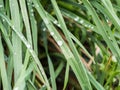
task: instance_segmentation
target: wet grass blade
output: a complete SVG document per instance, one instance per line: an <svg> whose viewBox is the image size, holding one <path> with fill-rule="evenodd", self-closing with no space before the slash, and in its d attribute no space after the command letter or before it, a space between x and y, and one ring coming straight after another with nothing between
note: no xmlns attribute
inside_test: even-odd
<svg viewBox="0 0 120 90"><path fill-rule="evenodd" d="M69 64L67 62L66 68L64 80L64 85L63 90L65 90L69 79Z"/></svg>
<svg viewBox="0 0 120 90"><path fill-rule="evenodd" d="M94 21L98 30L96 31L100 33L100 34L103 38L107 44L109 48L110 48L112 52L117 58L120 58L120 57L119 49L118 44L115 48L113 44L115 43L112 43L111 39L109 39L109 36L107 32L106 31L106 27L105 29L97 14L92 6L89 1L85 0L83 0L83 2L88 10L90 14L91 14ZM107 28L108 30L109 33L109 28ZM118 62L120 62L119 59L118 60ZM112 39L113 41L113 38ZM117 49L116 50L116 48L117 48Z"/></svg>
<svg viewBox="0 0 120 90"><path fill-rule="evenodd" d="M83 90L86 89L91 90L91 88L92 90L91 85L88 78L85 68L80 59L80 57L71 39L66 26L64 20L60 11L55 0L51 0L52 3L57 17L58 19L58 21L62 29L62 30L64 33L66 37L66 39L67 39L71 49L76 60L75 62L79 62L80 62L78 67L76 67L78 71L79 75L82 71L81 77L77 76L76 74L77 79L79 77L79 79L78 80L81 85L81 86ZM84 81L82 80L83 76L85 77ZM77 64L75 63L74 64L77 66Z"/></svg>
<svg viewBox="0 0 120 90"><path fill-rule="evenodd" d="M0 72L2 80L3 88L5 90L11 90L11 89L8 79L6 70L5 63L4 54L3 47L1 39L1 34L0 37L0 54L1 52L0 57Z"/></svg>
<svg viewBox="0 0 120 90"><path fill-rule="evenodd" d="M50 74L50 78L52 86L52 88L53 90L57 90L55 77L55 73L54 69L53 64L49 56L50 55L47 55L48 59L49 68Z"/></svg>
<svg viewBox="0 0 120 90"><path fill-rule="evenodd" d="M38 32L37 29L37 24L34 14L34 10L32 4L32 2L28 0L27 2L29 14L31 27L32 34L31 32L32 36L33 46L34 50L36 53L37 55L38 53L37 45L38 43L37 44L38 37L37 39L38 35L37 37Z"/></svg>
<svg viewBox="0 0 120 90"><path fill-rule="evenodd" d="M18 78L22 67L22 50L21 41L17 35L13 32L12 33L12 37L13 49L13 53L14 51L13 55L14 61L13 59L14 67L14 74L15 78L14 76L15 83ZM13 25L16 30L21 31L20 28L20 16L19 12L18 3L16 0L10 0L9 5L10 3L10 8L12 20Z"/></svg>
<svg viewBox="0 0 120 90"><path fill-rule="evenodd" d="M46 80L42 83L46 84L47 87L50 88L49 85L48 80L45 73L41 63L40 63L38 58L36 54L32 48L30 47L32 47L29 42L28 42L24 36L21 32L16 30L13 26L13 25L9 19L4 15L0 13L0 16L6 20L7 22L11 27L16 34L23 42L32 56L35 61L35 62L38 66L39 69L37 70L40 76L42 75L42 79L43 78ZM39 73L39 71L40 71L40 72ZM45 81L46 81L46 82L45 83Z"/></svg>

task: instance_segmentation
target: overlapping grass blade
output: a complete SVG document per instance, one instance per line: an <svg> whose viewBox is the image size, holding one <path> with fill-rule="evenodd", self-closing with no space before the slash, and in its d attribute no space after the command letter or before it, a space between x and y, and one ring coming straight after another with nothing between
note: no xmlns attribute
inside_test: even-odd
<svg viewBox="0 0 120 90"><path fill-rule="evenodd" d="M85 80L80 80L83 79L83 76L87 76L85 75L81 76L81 74L78 74L79 69L78 63L75 61L74 57L64 42L58 33L52 25L49 20L50 19L46 17L47 14L46 13L42 7L39 2L35 1L33 1L38 12L42 18L48 28L50 32L54 32L53 38L58 42L58 41L62 42L61 49L67 60L69 60L69 62L78 79L80 84L82 84L81 87L82 85L83 89L91 89L89 88L91 87L87 86L91 84L86 84L86 82L89 82L84 79ZM69 52L69 57L67 53ZM80 83L82 81L85 83ZM82 71L79 72L80 73ZM85 78L87 79L87 80L89 79Z"/></svg>
<svg viewBox="0 0 120 90"><path fill-rule="evenodd" d="M36 53L37 54L38 54L37 43L37 39L38 41L37 36L38 38L37 33L38 33L37 28L37 23L35 19L34 12L34 10L32 6L32 2L28 0L27 2L28 8L30 19L31 28L32 34L31 32L32 36L33 46L34 50Z"/></svg>
<svg viewBox="0 0 120 90"><path fill-rule="evenodd" d="M105 41L110 49L111 49L112 53L118 58L120 58L120 55L118 51L119 51L118 44L115 48L114 46L114 42L113 44L110 38L109 40L108 33L106 31L106 27L105 29L102 23L99 18L94 9L91 5L89 1L85 0L83 0L83 2L86 6L86 7L91 15L92 15L92 17L95 23L98 30L98 31ZM109 28L107 28L108 30L109 32ZM112 39L113 39L113 38L112 37ZM116 48L117 48L117 49L116 50ZM119 60L118 59L118 61L119 61Z"/></svg>
<svg viewBox="0 0 120 90"><path fill-rule="evenodd" d="M111 1L107 0L102 0L103 4L106 9L105 8L106 12L105 12L109 18L120 32L120 20L116 14L112 5Z"/></svg>
<svg viewBox="0 0 120 90"><path fill-rule="evenodd" d="M47 35L46 31L45 33L44 31L43 34L45 37L43 37L44 45L47 56L49 69L50 75L50 79L52 87L52 89L57 90L56 81L56 77L54 68L53 64L49 55L48 48Z"/></svg>
<svg viewBox="0 0 120 90"><path fill-rule="evenodd" d="M13 59L14 65L14 77L15 83L18 78L22 67L22 48L21 41L17 35L16 37L16 35L13 31L12 34L12 38L13 50L14 54L13 52L13 57L14 61ZM16 0L10 0L9 5L10 3L10 8L12 21L13 25L16 30L21 31L20 28L20 16L19 12L18 3Z"/></svg>
<svg viewBox="0 0 120 90"><path fill-rule="evenodd" d="M88 52L82 44L72 33L68 31L68 33L69 33L71 38L83 49L88 56L89 58L93 59L89 52ZM61 10L63 15L66 15L68 17L69 17L73 19L76 19L74 18L79 16L76 15L76 16L70 13L71 12L63 11ZM56 25L60 28L62 29L60 25L59 27L59 24L57 20L49 14L47 15L49 15L49 19ZM95 26L86 21L85 21L88 25L88 26L92 27L96 27ZM79 19L77 22L79 23ZM85 23L84 25L86 25ZM66 14L64 14L64 13L65 13ZM69 14L68 15L68 13L69 13ZM82 18L82 20L83 20L83 19ZM94 60L93 61L94 63Z"/></svg>
<svg viewBox="0 0 120 90"><path fill-rule="evenodd" d="M12 60L13 54L13 50L12 49L13 47L10 40L8 36L9 36L7 33L5 28L1 22L0 21L0 26L3 37L9 49L10 53L8 63L7 70L8 80L10 83L12 78L13 64L13 58Z"/></svg>
<svg viewBox="0 0 120 90"><path fill-rule="evenodd" d="M76 60L75 62L78 61L76 62L80 62L78 67L76 67L78 71L79 75L81 71L82 72L81 77L80 76L78 80L81 85L81 86L83 90L86 89L91 90L92 89L87 75L86 72L85 68L82 63L82 61L81 61L78 53L70 37L66 26L60 11L55 0L51 0L52 3L57 17L60 25L62 29L62 30L64 33L66 37L66 39L67 39L71 49ZM83 75L85 77L84 81L82 81ZM78 78L77 74L76 77ZM82 85L83 83L83 87Z"/></svg>
<svg viewBox="0 0 120 90"><path fill-rule="evenodd" d="M1 52L0 57L0 72L2 79L3 89L6 90L11 90L11 86L8 80L6 69L5 64L4 54L3 47L1 39L1 34L0 37L0 54Z"/></svg>
<svg viewBox="0 0 120 90"><path fill-rule="evenodd" d="M119 75L120 51L119 47L120 43L120 21L119 17L120 13L120 5L119 0L113 1L115 0L53 0L43 0L45 1L37 0L0 0L0 62L1 60L0 67L0 88L7 90L18 90L18 89L22 90L24 89L35 90L39 89L40 90L57 90L59 87L64 90L70 87L79 88L83 90L91 90L96 88L97 90L114 89L119 88L113 86L114 82L113 80L119 78ZM63 87L59 86L58 87L59 83L63 83ZM106 66L110 70L106 71ZM48 63L44 60L48 59ZM92 70L91 73L88 69ZM91 63L93 59L93 65ZM74 81L71 83L72 79ZM65 75L61 74L65 73ZM84 63L83 58L85 61ZM66 70L63 69L66 68Z"/></svg>
<svg viewBox="0 0 120 90"><path fill-rule="evenodd" d="M25 0L19 0L22 14L23 19L26 29L27 38L29 43L32 45L32 41L31 32L29 20L26 6Z"/></svg>
<svg viewBox="0 0 120 90"><path fill-rule="evenodd" d="M33 57L35 61L38 66L40 73L38 72L41 77L41 74L44 79L45 79L44 84L49 88L50 88L49 85L48 80L41 64L42 63L40 63L38 58L36 54L31 47L32 47L30 44L25 38L21 32L16 30L13 26L10 20L4 15L0 13L0 16L6 20L8 24L12 27L13 30L16 34L23 42L32 56ZM45 81L46 81L46 82L45 83Z"/></svg>

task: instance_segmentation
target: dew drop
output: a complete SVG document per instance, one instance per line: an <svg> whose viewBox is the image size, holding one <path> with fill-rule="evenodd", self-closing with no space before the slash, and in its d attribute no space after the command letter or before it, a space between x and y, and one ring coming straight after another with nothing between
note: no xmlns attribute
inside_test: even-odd
<svg viewBox="0 0 120 90"><path fill-rule="evenodd" d="M36 6L37 7L39 7L38 3Z"/></svg>
<svg viewBox="0 0 120 90"><path fill-rule="evenodd" d="M14 55L17 55L16 51L15 53L14 51Z"/></svg>
<svg viewBox="0 0 120 90"><path fill-rule="evenodd" d="M27 5L29 6L30 4L28 1Z"/></svg>
<svg viewBox="0 0 120 90"><path fill-rule="evenodd" d="M29 44L27 44L27 48L30 49L31 47L31 45Z"/></svg>
<svg viewBox="0 0 120 90"><path fill-rule="evenodd" d="M93 27L92 25L91 29L95 28Z"/></svg>
<svg viewBox="0 0 120 90"><path fill-rule="evenodd" d="M0 8L4 7L2 6L4 5L0 5Z"/></svg>
<svg viewBox="0 0 120 90"><path fill-rule="evenodd" d="M32 16L34 16L33 12L31 15Z"/></svg>
<svg viewBox="0 0 120 90"><path fill-rule="evenodd" d="M84 21L82 20L80 21L81 25Z"/></svg>
<svg viewBox="0 0 120 90"><path fill-rule="evenodd" d="M108 18L107 21L106 19L107 23L109 22Z"/></svg>
<svg viewBox="0 0 120 90"><path fill-rule="evenodd" d="M53 37L54 33L55 32L50 32L50 36L51 34Z"/></svg>
<svg viewBox="0 0 120 90"><path fill-rule="evenodd" d="M12 27L14 31L15 29L14 24Z"/></svg>
<svg viewBox="0 0 120 90"><path fill-rule="evenodd" d="M25 38L23 37L25 36L21 36L21 39Z"/></svg>
<svg viewBox="0 0 120 90"><path fill-rule="evenodd" d="M45 18L44 21L46 24L49 24L49 22L47 18Z"/></svg>
<svg viewBox="0 0 120 90"><path fill-rule="evenodd" d="M33 50L31 49L28 50L32 53L33 53Z"/></svg>
<svg viewBox="0 0 120 90"><path fill-rule="evenodd" d="M60 24L58 24L58 27L60 27Z"/></svg>
<svg viewBox="0 0 120 90"><path fill-rule="evenodd" d="M52 23L57 24L57 20L56 20Z"/></svg>
<svg viewBox="0 0 120 90"><path fill-rule="evenodd" d="M110 37L107 38L112 39Z"/></svg>
<svg viewBox="0 0 120 90"><path fill-rule="evenodd" d="M45 75L44 71L43 70L42 72L41 72L44 77Z"/></svg>
<svg viewBox="0 0 120 90"><path fill-rule="evenodd" d="M44 88L45 86L46 85L41 86Z"/></svg>
<svg viewBox="0 0 120 90"><path fill-rule="evenodd" d="M113 62L117 62L116 57L114 56L112 56L112 60Z"/></svg>
<svg viewBox="0 0 120 90"><path fill-rule="evenodd" d="M86 23L85 26L86 27L87 27Z"/></svg>
<svg viewBox="0 0 120 90"><path fill-rule="evenodd" d="M92 25L87 26L90 28L91 26Z"/></svg>
<svg viewBox="0 0 120 90"><path fill-rule="evenodd" d="M5 20L6 19L2 19L3 23Z"/></svg>
<svg viewBox="0 0 120 90"><path fill-rule="evenodd" d="M32 3L32 7L35 7L34 3L33 5Z"/></svg>
<svg viewBox="0 0 120 90"><path fill-rule="evenodd" d="M79 17L74 18L75 21L78 21L79 19Z"/></svg>
<svg viewBox="0 0 120 90"><path fill-rule="evenodd" d="M20 90L18 89L20 88L16 87L12 90Z"/></svg>
<svg viewBox="0 0 120 90"><path fill-rule="evenodd" d="M46 31L46 28L43 28L43 31Z"/></svg>
<svg viewBox="0 0 120 90"><path fill-rule="evenodd" d="M62 46L63 42L61 41L57 41L57 44L60 46Z"/></svg>
<svg viewBox="0 0 120 90"><path fill-rule="evenodd" d="M42 71L42 68L40 66L40 71Z"/></svg>
<svg viewBox="0 0 120 90"><path fill-rule="evenodd" d="M31 12L33 12L33 9L31 9Z"/></svg>

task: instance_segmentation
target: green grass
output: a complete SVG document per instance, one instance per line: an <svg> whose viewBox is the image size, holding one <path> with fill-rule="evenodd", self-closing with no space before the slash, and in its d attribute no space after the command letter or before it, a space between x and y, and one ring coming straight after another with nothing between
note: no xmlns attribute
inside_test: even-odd
<svg viewBox="0 0 120 90"><path fill-rule="evenodd" d="M119 38L120 30L120 5L119 0L57 0L5 0L0 0L0 63L0 89L3 90L65 90L119 90L120 70L120 48L119 50L120 42L120 36Z"/></svg>

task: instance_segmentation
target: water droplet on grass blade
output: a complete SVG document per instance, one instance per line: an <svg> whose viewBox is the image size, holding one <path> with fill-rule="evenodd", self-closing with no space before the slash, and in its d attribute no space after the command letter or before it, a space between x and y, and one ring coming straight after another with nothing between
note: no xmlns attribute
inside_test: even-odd
<svg viewBox="0 0 120 90"><path fill-rule="evenodd" d="M44 21L46 24L49 24L49 22L47 18L45 18Z"/></svg>
<svg viewBox="0 0 120 90"><path fill-rule="evenodd" d="M28 1L27 5L29 6L30 4Z"/></svg>
<svg viewBox="0 0 120 90"><path fill-rule="evenodd" d="M108 18L107 20L106 18L107 24L109 22Z"/></svg>
<svg viewBox="0 0 120 90"><path fill-rule="evenodd" d="M42 70L42 74L44 77L45 74Z"/></svg>
<svg viewBox="0 0 120 90"><path fill-rule="evenodd" d="M21 39L25 38L23 37L25 36L21 36Z"/></svg>
<svg viewBox="0 0 120 90"><path fill-rule="evenodd" d="M88 25L89 29L91 26L92 25Z"/></svg>
<svg viewBox="0 0 120 90"><path fill-rule="evenodd" d="M93 27L92 25L91 29L95 28Z"/></svg>
<svg viewBox="0 0 120 90"><path fill-rule="evenodd" d="M31 12L33 12L33 9L31 9Z"/></svg>
<svg viewBox="0 0 120 90"><path fill-rule="evenodd" d="M12 27L13 30L15 30L14 24Z"/></svg>
<svg viewBox="0 0 120 90"><path fill-rule="evenodd" d="M112 56L112 60L113 62L117 62L116 57L114 56Z"/></svg>
<svg viewBox="0 0 120 90"><path fill-rule="evenodd" d="M51 34L53 37L54 33L55 32L50 32L50 36Z"/></svg>
<svg viewBox="0 0 120 90"><path fill-rule="evenodd" d="M57 24L57 20L56 20L52 22L55 24Z"/></svg>
<svg viewBox="0 0 120 90"><path fill-rule="evenodd" d="M32 16L34 16L33 12L31 15Z"/></svg>
<svg viewBox="0 0 120 90"><path fill-rule="evenodd" d="M107 38L112 39L110 37Z"/></svg>
<svg viewBox="0 0 120 90"><path fill-rule="evenodd" d="M0 5L0 8L4 7L2 6L4 5Z"/></svg>
<svg viewBox="0 0 120 90"><path fill-rule="evenodd" d="M28 50L32 53L33 53L33 50L31 49Z"/></svg>
<svg viewBox="0 0 120 90"><path fill-rule="evenodd" d="M33 5L32 3L32 7L35 7L34 3Z"/></svg>
<svg viewBox="0 0 120 90"><path fill-rule="evenodd" d="M63 42L61 41L57 41L57 44L60 46L64 45L63 44Z"/></svg>
<svg viewBox="0 0 120 90"><path fill-rule="evenodd" d="M39 7L38 3L36 6L37 7Z"/></svg>
<svg viewBox="0 0 120 90"><path fill-rule="evenodd" d="M74 18L75 21L78 21L79 19L79 17Z"/></svg>
<svg viewBox="0 0 120 90"><path fill-rule="evenodd" d="M27 44L27 48L30 49L31 47L31 45L29 44Z"/></svg>
<svg viewBox="0 0 120 90"><path fill-rule="evenodd" d="M85 27L87 27L87 24L85 24Z"/></svg>
<svg viewBox="0 0 120 90"><path fill-rule="evenodd" d="M2 19L3 23L5 20L6 19Z"/></svg>
<svg viewBox="0 0 120 90"><path fill-rule="evenodd" d="M18 89L20 88L16 87L12 90L20 90Z"/></svg>
<svg viewBox="0 0 120 90"><path fill-rule="evenodd" d="M16 51L15 53L14 51L14 55L17 55Z"/></svg>
<svg viewBox="0 0 120 90"><path fill-rule="evenodd" d="M48 29L44 28L43 27L43 31L46 31Z"/></svg>
<svg viewBox="0 0 120 90"><path fill-rule="evenodd" d="M60 24L58 24L58 27L60 27Z"/></svg>
<svg viewBox="0 0 120 90"><path fill-rule="evenodd" d="M84 21L82 20L80 21L81 25Z"/></svg>

